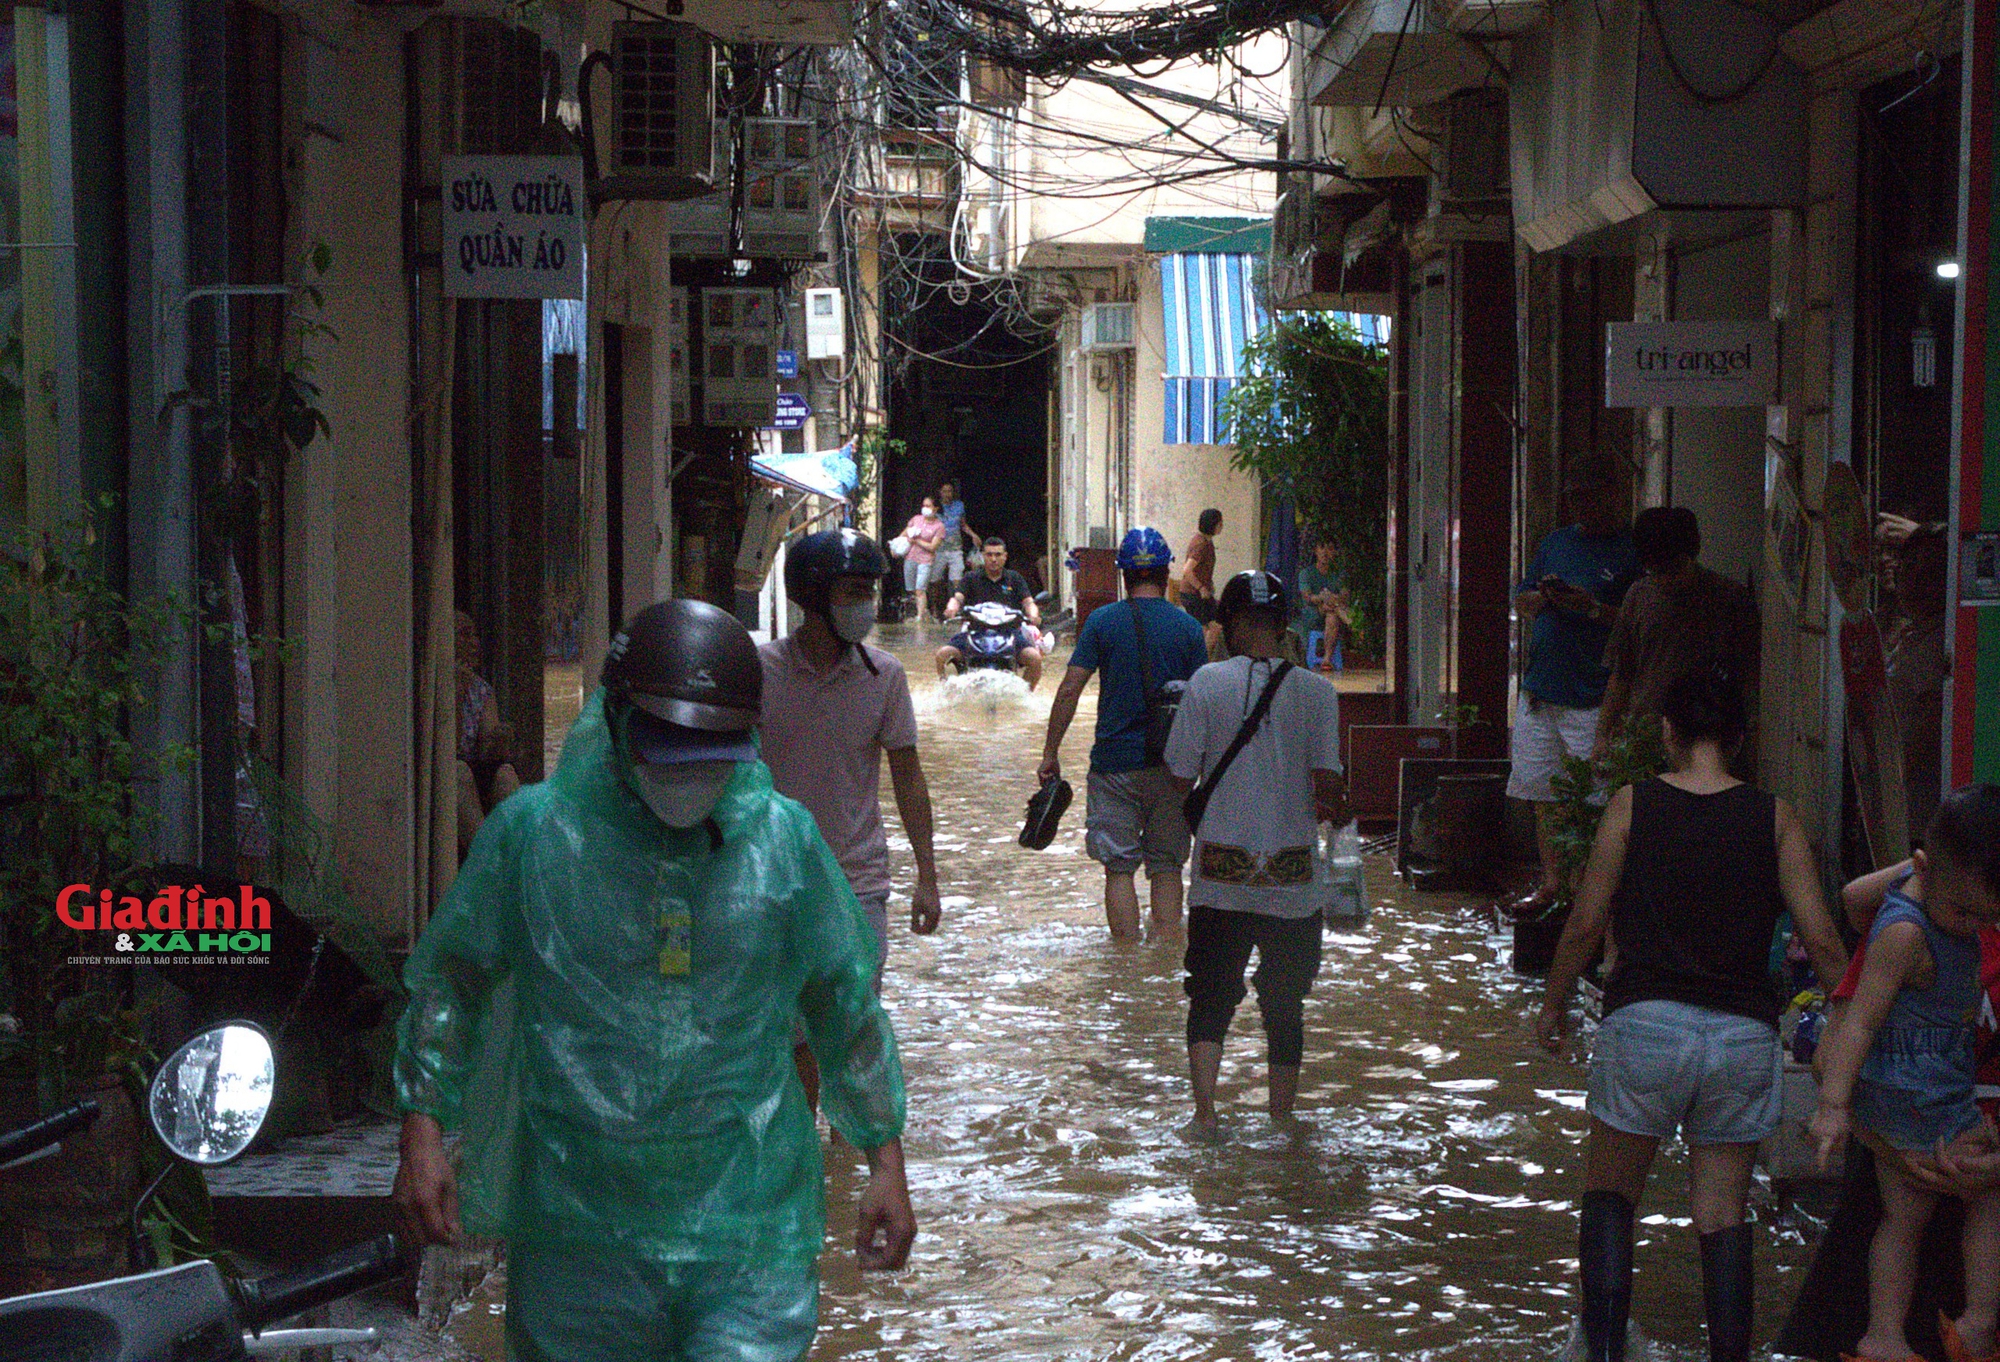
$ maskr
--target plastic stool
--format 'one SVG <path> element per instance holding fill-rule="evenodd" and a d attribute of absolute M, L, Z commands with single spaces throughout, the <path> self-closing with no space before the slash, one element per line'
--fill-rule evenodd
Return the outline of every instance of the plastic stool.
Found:
<path fill-rule="evenodd" d="M 1329 657 L 1322 659 L 1321 652 L 1325 644 L 1325 631 L 1310 631 L 1306 641 L 1306 665 L 1308 670 L 1316 670 L 1323 659 L 1334 672 L 1344 671 L 1344 650 L 1337 636 L 1334 642 Z"/>

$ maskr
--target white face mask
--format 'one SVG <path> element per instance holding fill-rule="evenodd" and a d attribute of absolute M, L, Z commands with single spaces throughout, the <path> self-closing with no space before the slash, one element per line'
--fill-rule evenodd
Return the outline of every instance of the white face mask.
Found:
<path fill-rule="evenodd" d="M 702 822 L 713 811 L 738 764 L 732 761 L 700 761 L 664 765 L 640 764 L 633 767 L 638 793 L 649 809 L 666 825 L 676 828 L 691 828 Z"/>
<path fill-rule="evenodd" d="M 832 606 L 829 610 L 832 631 L 839 640 L 845 643 L 858 644 L 862 642 L 877 622 L 877 606 L 873 599 L 857 603 Z"/>

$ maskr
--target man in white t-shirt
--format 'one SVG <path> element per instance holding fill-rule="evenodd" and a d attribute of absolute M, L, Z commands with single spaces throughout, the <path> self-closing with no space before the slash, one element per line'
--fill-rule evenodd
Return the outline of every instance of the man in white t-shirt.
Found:
<path fill-rule="evenodd" d="M 1234 576 L 1219 598 L 1215 615 L 1231 657 L 1200 668 L 1188 685 L 1165 754 L 1174 784 L 1184 791 L 1212 777 L 1269 685 L 1278 686 L 1264 718 L 1221 775 L 1197 828 L 1185 958 L 1190 1067 L 1195 1109 L 1193 1134 L 1212 1139 L 1219 1131 L 1214 1102 L 1223 1038 L 1246 991 L 1243 976 L 1253 950 L 1260 956 L 1254 980 L 1269 1048 L 1269 1108 L 1274 1124 L 1291 1122 L 1303 1051 L 1303 1000 L 1319 970 L 1326 888 L 1315 881 L 1314 850 L 1320 822 L 1344 823 L 1347 813 L 1339 741 L 1338 698 L 1331 682 L 1283 661 L 1279 652 L 1292 605 L 1281 579 L 1259 570 Z"/>

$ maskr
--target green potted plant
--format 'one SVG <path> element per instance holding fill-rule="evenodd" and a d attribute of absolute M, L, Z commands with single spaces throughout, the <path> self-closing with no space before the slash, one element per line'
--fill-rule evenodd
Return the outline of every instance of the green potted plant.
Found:
<path fill-rule="evenodd" d="M 1222 410 L 1234 448 L 1232 466 L 1290 497 L 1301 533 L 1312 541 L 1330 543 L 1350 593 L 1354 637 L 1348 667 L 1357 667 L 1361 656 L 1382 653 L 1381 621 L 1386 619 L 1390 381 L 1387 352 L 1333 313 L 1285 312 L 1245 346 L 1243 379 L 1226 395 Z"/>
<path fill-rule="evenodd" d="M 1551 785 L 1556 798 L 1550 817 L 1550 840 L 1556 854 L 1560 883 L 1557 899 L 1539 916 L 1515 920 L 1515 971 L 1530 974 L 1546 973 L 1591 853 L 1604 807 L 1599 795 L 1648 779 L 1667 767 L 1657 718 L 1629 716 L 1609 742 L 1601 763 L 1566 755 Z"/>
<path fill-rule="evenodd" d="M 125 1262 L 125 1222 L 138 1175 L 140 1128 L 132 1093 L 142 1078 L 143 1022 L 129 969 L 74 963 L 96 949 L 96 938 L 62 923 L 57 900 L 68 886 L 136 893 L 146 816 L 130 799 L 141 760 L 127 730 L 131 710 L 145 702 L 140 680 L 175 609 L 129 602 L 101 574 L 93 527 L 87 520 L 60 533 L 23 534 L 0 557 L 0 979 L 9 1023 L 0 1037 L 0 1127 L 24 1122 L 77 1094 L 97 1097 L 102 1114 L 88 1133 L 66 1142 L 63 1154 L 0 1175 L 0 1294 L 114 1274 Z"/>

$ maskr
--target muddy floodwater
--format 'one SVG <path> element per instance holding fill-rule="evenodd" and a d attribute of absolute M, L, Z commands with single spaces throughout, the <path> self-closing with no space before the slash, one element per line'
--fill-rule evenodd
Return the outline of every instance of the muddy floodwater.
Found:
<path fill-rule="evenodd" d="M 1405 893 L 1381 857 L 1367 865 L 1376 914 L 1364 933 L 1327 938 L 1325 968 L 1308 1003 L 1300 1134 L 1274 1131 L 1262 1114 L 1263 1043 L 1253 1000 L 1240 1009 L 1226 1049 L 1221 1094 L 1229 1138 L 1217 1148 L 1188 1143 L 1180 1133 L 1189 1113 L 1178 947 L 1112 945 L 1104 928 L 1100 871 L 1083 855 L 1083 783 L 1096 697 L 1092 685 L 1062 755 L 1078 797 L 1054 846 L 1037 854 L 1015 845 L 1061 658 L 1036 696 L 934 682 L 922 641 L 904 632 L 889 640 L 910 671 L 934 802 L 946 918 L 937 937 L 912 937 L 898 896 L 884 1001 L 894 1017 L 909 1085 L 908 1164 L 921 1233 L 906 1273 L 862 1277 L 847 1250 L 861 1177 L 851 1152 L 829 1150 L 830 1229 L 820 1338 L 814 1356 L 831 1359 L 1508 1359 L 1554 1357 L 1573 1311 L 1584 1069 L 1532 1050 L 1524 1023 L 1537 989 L 1508 971 L 1507 945 L 1463 899 Z M 1687 1214 L 1684 1156 L 1665 1151 L 1642 1213 L 1634 1316 L 1665 1358 L 1703 1358 L 1698 1256 Z M 1774 1219 L 1759 1178 L 1759 1347 L 1774 1334 L 1808 1258 L 1801 1236 Z M 907 844 L 892 824 L 900 890 L 907 890 Z"/>

